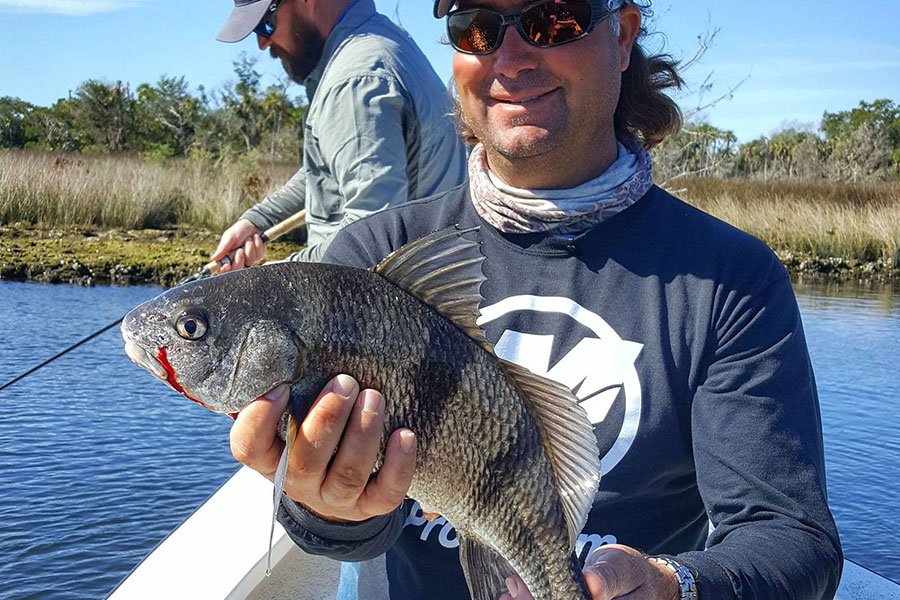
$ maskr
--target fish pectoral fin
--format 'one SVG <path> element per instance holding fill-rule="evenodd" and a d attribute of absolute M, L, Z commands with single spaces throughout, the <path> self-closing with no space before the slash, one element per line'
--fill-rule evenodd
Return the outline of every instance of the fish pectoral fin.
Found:
<path fill-rule="evenodd" d="M 501 360 L 501 366 L 506 374 L 515 382 L 528 412 L 536 422 L 556 478 L 556 484 L 568 528 L 571 550 L 575 547 L 576 539 L 586 522 L 597 492 L 601 474 L 599 452 L 593 426 L 572 391 L 562 384 L 534 374 L 525 368 L 510 362 Z"/>
<path fill-rule="evenodd" d="M 516 573 L 504 558 L 490 548 L 473 539 L 468 538 L 457 531 L 459 544 L 459 557 L 472 600 L 496 600 L 499 596 L 507 591 L 505 579 Z"/>
<path fill-rule="evenodd" d="M 289 416 L 288 430 L 285 436 L 285 446 L 276 469 L 274 478 L 273 501 L 273 508 L 270 531 L 267 559 L 266 576 L 271 575 L 271 562 L 274 536 L 274 532 L 277 514 L 284 488 L 284 481 L 287 473 L 290 453 L 292 446 L 295 441 L 299 427 L 298 421 Z"/>
<path fill-rule="evenodd" d="M 312 373 L 306 371 L 303 378 L 292 383 L 291 388 L 288 406 L 288 411 L 293 419 L 299 424 L 303 422 L 319 395 L 334 375 L 324 373 L 320 374 Z"/>

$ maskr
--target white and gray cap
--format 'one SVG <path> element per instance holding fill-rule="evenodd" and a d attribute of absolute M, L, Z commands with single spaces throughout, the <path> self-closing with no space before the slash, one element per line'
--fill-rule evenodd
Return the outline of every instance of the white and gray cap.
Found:
<path fill-rule="evenodd" d="M 456 2 L 456 0 L 435 0 L 434 9 L 434 16 L 439 19 L 444 17 L 450 10 Z"/>
<path fill-rule="evenodd" d="M 435 0 L 434 7 L 434 17 L 440 19 L 447 15 L 457 2 L 457 0 Z M 625 0 L 607 0 L 608 10 L 615 10 L 627 3 Z"/>
<path fill-rule="evenodd" d="M 219 33 L 216 39 L 225 42 L 238 42 L 247 37 L 259 23 L 271 4 L 271 0 L 234 0 L 235 7 L 231 14 Z"/>

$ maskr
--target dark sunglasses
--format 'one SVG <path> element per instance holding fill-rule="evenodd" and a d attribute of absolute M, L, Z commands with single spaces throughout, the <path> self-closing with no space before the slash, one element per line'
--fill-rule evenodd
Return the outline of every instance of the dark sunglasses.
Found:
<path fill-rule="evenodd" d="M 582 38 L 589 34 L 595 26 L 621 7 L 622 0 L 544 0 L 526 6 L 515 14 L 505 15 L 494 10 L 482 8 L 463 9 L 450 12 L 447 18 L 447 28 L 449 41 L 456 50 L 468 54 L 485 55 L 494 52 L 502 43 L 507 25 L 514 25 L 524 40 L 532 46 L 544 48 L 562 45 Z"/>
<path fill-rule="evenodd" d="M 276 15 L 278 8 L 283 0 L 273 0 L 266 11 L 266 12 L 252 32 L 264 38 L 269 38 L 274 32 L 277 26 Z"/>

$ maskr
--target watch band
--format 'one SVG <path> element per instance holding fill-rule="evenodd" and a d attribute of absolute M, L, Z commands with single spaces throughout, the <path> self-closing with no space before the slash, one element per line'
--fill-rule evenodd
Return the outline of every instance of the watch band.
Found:
<path fill-rule="evenodd" d="M 675 561 L 665 557 L 649 557 L 650 561 L 664 566 L 673 572 L 676 576 L 680 590 L 680 600 L 698 600 L 697 578 L 689 568 Z"/>

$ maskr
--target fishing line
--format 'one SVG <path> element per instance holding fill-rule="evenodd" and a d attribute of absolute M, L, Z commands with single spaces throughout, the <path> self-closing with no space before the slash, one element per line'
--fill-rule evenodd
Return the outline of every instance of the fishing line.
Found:
<path fill-rule="evenodd" d="M 124 315 L 114 322 L 95 332 L 40 364 L 10 381 L 0 386 L 1 391 L 46 366 L 59 358 L 121 323 L 124 318 Z M 211 273 L 208 265 L 205 265 L 201 270 L 178 284 L 179 285 L 209 276 Z M 225 258 L 222 264 L 226 263 L 227 257 Z"/>
<path fill-rule="evenodd" d="M 51 363 L 66 354 L 76 349 L 87 342 L 95 338 L 121 323 L 124 316 L 95 332 L 28 371 L 3 384 L 0 388 L 0 392 Z M 304 224 L 306 213 L 305 209 L 268 229 L 261 234 L 265 244 L 275 239 L 297 227 Z M 212 262 L 206 264 L 197 272 L 178 284 L 180 285 L 216 274 L 219 266 L 229 262 L 227 255 L 220 263 Z"/>
<path fill-rule="evenodd" d="M 16 377 L 10 381 L 0 386 L 0 391 L 12 385 L 44 367 L 64 355 L 121 323 L 123 317 L 97 331 L 73 345 L 26 372 Z"/>

